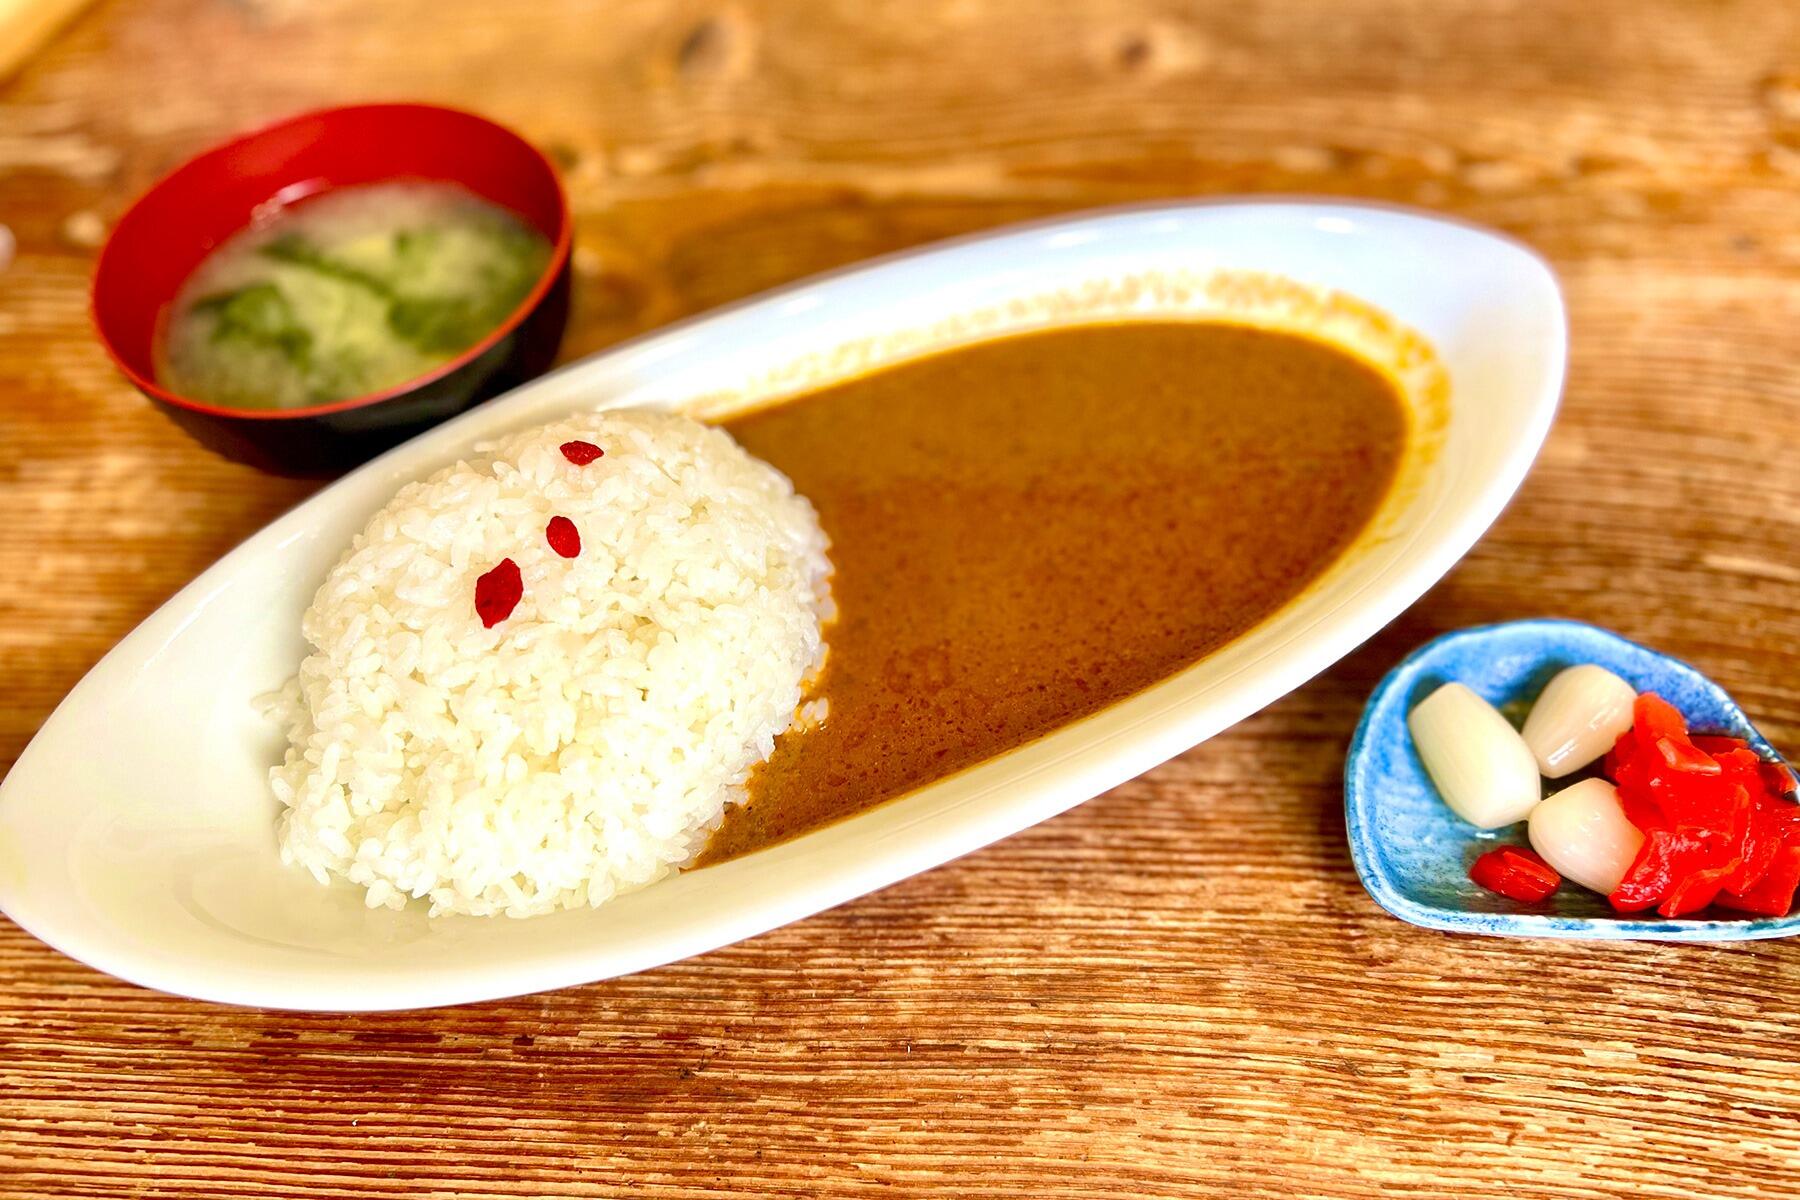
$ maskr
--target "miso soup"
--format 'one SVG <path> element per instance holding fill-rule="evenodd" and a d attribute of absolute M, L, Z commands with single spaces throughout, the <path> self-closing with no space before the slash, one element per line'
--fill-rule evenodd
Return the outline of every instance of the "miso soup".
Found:
<path fill-rule="evenodd" d="M 177 393 L 216 405 L 260 409 L 298 408 L 331 403 L 402 384 L 455 358 L 496 328 L 529 293 L 551 258 L 550 241 L 510 212 L 448 183 L 407 182 L 343 187 L 299 203 L 225 241 L 207 257 L 183 286 L 169 314 L 158 356 L 158 382 Z"/>

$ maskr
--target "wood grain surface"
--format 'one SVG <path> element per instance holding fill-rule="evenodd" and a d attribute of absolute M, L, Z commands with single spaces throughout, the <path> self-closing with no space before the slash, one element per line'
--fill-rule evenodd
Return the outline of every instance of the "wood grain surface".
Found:
<path fill-rule="evenodd" d="M 1571 946 L 1454 937 L 1411 928 L 1379 913 L 1353 878 L 1340 822 L 1342 754 L 1364 696 L 1380 674 L 1421 638 L 1466 623 L 1550 613 L 1598 620 L 1701 664 L 1732 689 L 1777 743 L 1800 750 L 1800 11 L 1791 0 L 1220 0 L 581 3 L 576 0 L 112 0 L 86 13 L 0 92 L 0 218 L 18 241 L 0 304 L 0 769 L 96 658 L 182 583 L 308 489 L 210 458 L 116 378 L 89 331 L 84 295 L 97 243 L 135 192 L 223 133 L 311 105 L 376 96 L 436 99 L 492 112 L 554 152 L 580 213 L 572 355 L 810 272 L 951 234 L 1083 206 L 1167 196 L 1264 191 L 1328 193 L 1420 204 L 1500 226 L 1544 251 L 1562 274 L 1572 309 L 1573 356 L 1565 406 L 1538 467 L 1501 523 L 1441 586 L 1351 659 L 1259 716 L 1108 796 L 963 861 L 752 942 L 632 978 L 466 1009 L 352 1018 L 211 1008 L 122 985 L 57 954 L 0 920 L 0 1197 L 482 1196 L 1529 1197 L 1779 1197 L 1800 1191 L 1800 944 Z"/>

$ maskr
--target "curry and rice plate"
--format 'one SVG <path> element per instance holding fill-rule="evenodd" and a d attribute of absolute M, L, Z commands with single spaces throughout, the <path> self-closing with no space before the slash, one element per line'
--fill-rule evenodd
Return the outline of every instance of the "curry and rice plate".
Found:
<path fill-rule="evenodd" d="M 600 902 L 682 868 L 738 857 L 886 801 L 1052 732 L 1168 678 L 1262 623 L 1322 575 L 1367 528 L 1391 490 L 1409 441 L 1408 405 L 1386 375 L 1337 347 L 1302 336 L 1211 321 L 1074 325 L 971 344 L 906 362 L 706 426 L 677 415 L 629 411 L 594 413 L 515 435 L 401 493 L 373 519 L 321 588 L 303 626 L 312 651 L 278 709 L 292 730 L 287 760 L 272 773 L 286 860 L 365 887 L 371 906 L 427 899 L 435 912 L 525 916 Z"/>

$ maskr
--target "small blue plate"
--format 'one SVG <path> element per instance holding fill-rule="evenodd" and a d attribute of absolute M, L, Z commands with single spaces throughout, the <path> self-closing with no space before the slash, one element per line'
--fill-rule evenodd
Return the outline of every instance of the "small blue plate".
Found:
<path fill-rule="evenodd" d="M 1612 670 L 1640 691 L 1655 691 L 1677 707 L 1696 731 L 1744 737 L 1765 760 L 1781 760 L 1725 691 L 1691 666 L 1589 624 L 1539 618 L 1461 630 L 1442 635 L 1413 652 L 1384 679 L 1371 697 L 1350 747 L 1345 782 L 1347 833 L 1356 870 L 1374 900 L 1393 915 L 1425 927 L 1492 935 L 1552 938 L 1710 942 L 1800 935 L 1800 914 L 1778 918 L 1680 919 L 1619 917 L 1601 896 L 1567 884 L 1545 903 L 1528 905 L 1491 893 L 1468 880 L 1467 869 L 1478 855 L 1501 844 L 1525 844 L 1523 825 L 1487 833 L 1457 818 L 1436 793 L 1413 746 L 1405 719 L 1411 708 L 1446 681 L 1460 681 L 1516 719 L 1558 670 L 1588 662 Z"/>

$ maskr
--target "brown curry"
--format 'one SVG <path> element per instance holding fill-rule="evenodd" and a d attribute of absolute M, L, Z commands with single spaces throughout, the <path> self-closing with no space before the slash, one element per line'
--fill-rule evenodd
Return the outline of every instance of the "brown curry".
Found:
<path fill-rule="evenodd" d="M 748 804 L 730 810 L 700 862 L 720 862 L 855 813 L 1032 740 L 1166 678 L 1262 622 L 1316 578 L 1369 523 L 1397 474 L 1409 427 L 1402 400 L 1386 377 L 1342 351 L 1303 337 L 1207 322 L 1075 326 L 978 343 L 885 369 L 726 422 L 745 448 L 781 469 L 816 506 L 831 542 L 838 621 L 827 629 L 830 656 L 816 692 L 830 705 L 822 724 L 786 735 L 752 776 Z"/>

